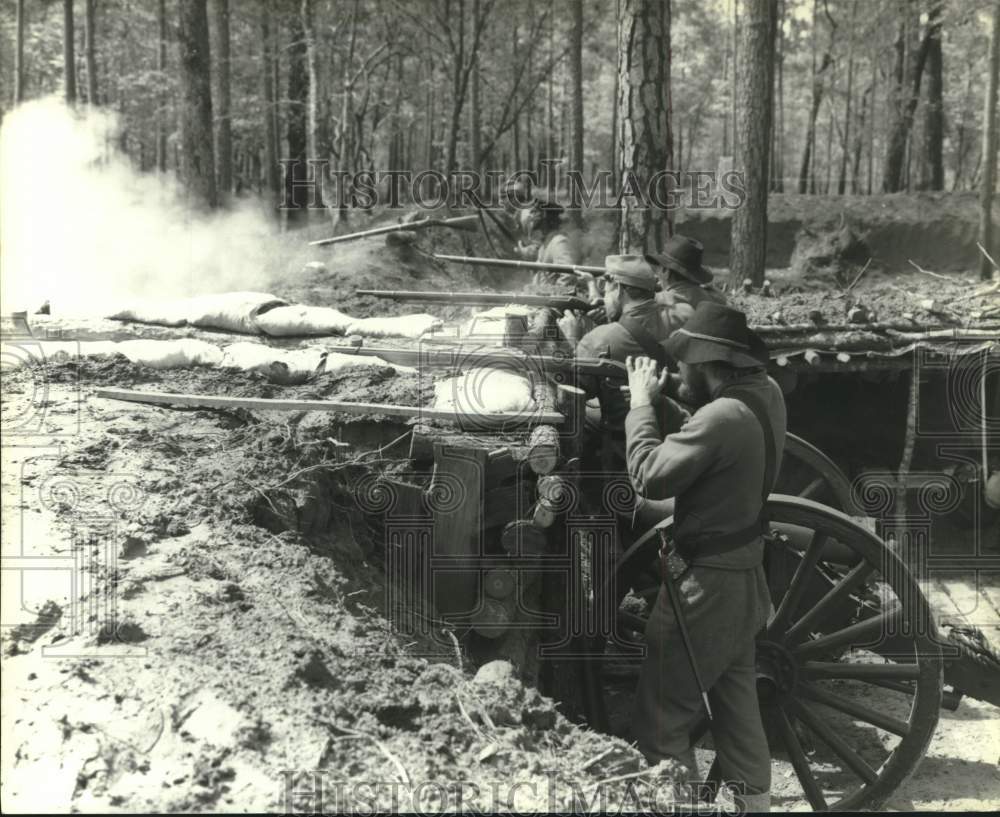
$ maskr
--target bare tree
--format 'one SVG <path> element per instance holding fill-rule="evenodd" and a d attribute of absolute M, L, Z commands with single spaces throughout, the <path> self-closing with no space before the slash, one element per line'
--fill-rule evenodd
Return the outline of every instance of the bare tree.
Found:
<path fill-rule="evenodd" d="M 980 194 L 980 210 L 979 243 L 996 258 L 997 250 L 993 240 L 992 207 L 995 188 L 997 161 L 997 113 L 998 79 L 1000 75 L 1000 0 L 994 0 L 993 9 L 993 21 L 989 55 L 989 72 L 984 110 L 983 137 L 983 169 Z M 984 280 L 990 280 L 992 273 L 992 266 L 984 256 L 980 260 L 980 277 Z"/>
<path fill-rule="evenodd" d="M 917 104 L 919 100 L 921 82 L 933 38 L 940 36 L 942 3 L 937 1 L 929 11 L 926 31 L 917 48 L 911 48 L 905 69 L 902 73 L 897 69 L 897 86 L 895 104 L 890 107 L 892 118 L 887 145 L 883 183 L 883 192 L 897 192 L 904 189 L 907 181 L 906 166 L 907 147 Z M 903 27 L 897 39 L 897 54 L 902 54 L 905 47 L 906 25 L 913 29 L 916 25 L 913 1 L 903 8 L 910 12 L 904 19 Z"/>
<path fill-rule="evenodd" d="M 832 46 L 824 52 L 820 67 L 816 67 L 815 45 L 818 34 L 818 17 L 817 13 L 818 0 L 814 0 L 813 11 L 813 24 L 812 99 L 808 121 L 805 145 L 799 174 L 798 191 L 801 195 L 807 192 L 816 193 L 815 178 L 816 126 L 824 91 L 824 75 L 833 63 L 831 53 L 835 27 L 832 17 L 828 17 L 831 24 L 830 42 Z"/>
<path fill-rule="evenodd" d="M 85 59 L 87 78 L 87 103 L 92 106 L 98 104 L 98 73 L 96 57 L 96 13 L 95 6 L 96 0 L 85 0 Z"/>
<path fill-rule="evenodd" d="M 617 167 L 623 191 L 628 189 L 630 179 L 646 190 L 654 182 L 656 176 L 671 169 L 673 152 L 670 115 L 670 3 L 665 0 L 618 0 L 617 42 L 618 46 L 618 122 Z M 624 195 L 621 202 L 619 228 L 619 246 L 622 253 L 638 253 L 662 247 L 672 228 L 668 213 L 664 208 L 636 206 Z M 661 190 L 667 180 L 660 175 Z"/>
<path fill-rule="evenodd" d="M 572 87 L 572 134 L 569 170 L 578 173 L 581 180 L 584 169 L 584 109 L 582 55 L 584 22 L 583 21 L 583 0 L 576 0 L 571 3 L 572 11 L 572 24 L 570 44 L 570 68 Z M 582 226 L 582 211 L 578 202 L 574 201 L 572 213 L 577 226 Z M 572 190 L 576 190 L 575 185 Z"/>
<path fill-rule="evenodd" d="M 14 63 L 14 87 L 13 104 L 18 104 L 24 100 L 24 33 L 25 15 L 24 0 L 16 0 L 16 37 Z"/>
<path fill-rule="evenodd" d="M 924 133 L 926 160 L 922 168 L 921 189 L 944 190 L 943 149 L 944 120 L 943 101 L 943 56 L 941 30 L 940 26 L 929 34 L 928 52 L 926 69 L 928 77 L 927 86 L 927 97 L 925 105 Z"/>
<path fill-rule="evenodd" d="M 65 100 L 68 105 L 74 105 L 77 97 L 75 54 L 75 40 L 73 0 L 63 0 L 64 21 L 63 40 L 64 95 Z"/>
<path fill-rule="evenodd" d="M 179 19 L 178 36 L 181 96 L 181 176 L 195 200 L 204 208 L 215 208 L 218 203 L 213 145 L 211 79 L 211 63 L 206 0 L 178 0 Z"/>
<path fill-rule="evenodd" d="M 288 147 L 287 159 L 295 163 L 286 169 L 284 179 L 287 225 L 305 222 L 308 218 L 307 206 L 311 198 L 309 190 L 303 185 L 294 184 L 310 178 L 306 164 L 307 156 L 307 110 L 309 95 L 306 34 L 303 30 L 301 13 L 289 14 L 290 32 L 290 42 L 287 49 L 289 62 L 287 82 L 287 111 L 286 136 Z"/>
<path fill-rule="evenodd" d="M 217 89 L 215 111 L 216 117 L 215 148 L 220 199 L 224 201 L 231 194 L 233 183 L 232 154 L 231 107 L 231 75 L 230 12 L 229 0 L 212 0 L 213 17 L 216 39 L 216 85 Z"/>
<path fill-rule="evenodd" d="M 261 91 L 263 102 L 263 122 L 265 149 L 265 173 L 266 187 L 273 203 L 277 198 L 279 187 L 278 160 L 278 140 L 273 62 L 274 58 L 270 13 L 268 3 L 264 1 L 261 12 L 261 41 L 262 55 L 261 78 Z"/>
<path fill-rule="evenodd" d="M 774 23 L 777 13 L 777 0 L 742 0 L 744 7 L 738 92 L 742 101 L 738 109 L 736 144 L 737 148 L 735 170 L 743 173 L 747 199 L 734 213 L 732 222 L 730 262 L 733 278 L 738 281 L 748 278 L 757 286 L 763 285 L 766 254 L 769 145 L 773 103 Z"/>
<path fill-rule="evenodd" d="M 167 172 L 167 129 L 164 110 L 167 103 L 166 95 L 161 92 L 158 97 L 155 131 L 155 142 L 156 166 L 160 172 Z M 157 14 L 158 28 L 157 69 L 160 74 L 160 83 L 164 80 L 166 70 L 168 29 L 165 0 L 158 0 Z"/>

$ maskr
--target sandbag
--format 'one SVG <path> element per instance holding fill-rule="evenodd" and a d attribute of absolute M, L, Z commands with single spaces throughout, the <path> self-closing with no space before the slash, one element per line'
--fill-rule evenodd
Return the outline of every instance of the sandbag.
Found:
<path fill-rule="evenodd" d="M 531 412 L 538 408 L 533 396 L 530 382 L 527 378 L 502 369 L 485 367 L 471 370 L 459 376 L 446 379 L 435 384 L 434 409 L 461 411 L 470 414 L 485 414 L 503 412 Z"/>
<path fill-rule="evenodd" d="M 187 319 L 190 324 L 196 326 L 252 334 L 258 334 L 256 319 L 270 309 L 287 305 L 287 301 L 278 298 L 270 294 L 255 292 L 230 292 L 199 296 L 189 299 Z"/>
<path fill-rule="evenodd" d="M 345 334 L 357 334 L 370 337 L 387 337 L 394 336 L 412 338 L 417 338 L 434 329 L 440 328 L 443 324 L 442 320 L 428 314 L 420 314 L 392 317 L 375 317 L 355 320 L 345 329 Z"/>
<path fill-rule="evenodd" d="M 516 305 L 503 305 L 475 313 L 463 326 L 461 331 L 462 337 L 484 337 L 503 338 L 506 334 L 508 318 L 515 319 L 522 323 L 525 332 L 530 325 L 532 313 L 536 310 L 531 307 Z"/>
<path fill-rule="evenodd" d="M 183 299 L 165 300 L 145 299 L 129 304 L 124 308 L 108 316 L 110 319 L 168 326 L 181 326 L 186 324 L 190 310 L 190 299 Z"/>
<path fill-rule="evenodd" d="M 284 385 L 297 385 L 313 380 L 325 371 L 327 354 L 325 350 L 316 347 L 304 349 L 288 350 L 274 348 L 261 343 L 241 342 L 224 347 L 220 366 L 262 373 L 272 382 Z"/>
<path fill-rule="evenodd" d="M 127 357 L 131 362 L 157 369 L 180 368 L 195 366 L 218 366 L 222 359 L 222 351 L 214 345 L 197 339 L 182 339 L 178 340 L 131 340 L 118 343 L 116 350 Z"/>
<path fill-rule="evenodd" d="M 355 319 L 333 308 L 302 305 L 278 306 L 256 316 L 255 322 L 258 329 L 267 335 L 274 336 L 342 335 Z"/>

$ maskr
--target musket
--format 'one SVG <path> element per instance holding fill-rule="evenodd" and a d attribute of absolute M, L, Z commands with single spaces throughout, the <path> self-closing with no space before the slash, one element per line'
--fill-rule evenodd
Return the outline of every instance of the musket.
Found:
<path fill-rule="evenodd" d="M 308 242 L 312 246 L 324 246 L 360 238 L 435 226 L 446 227 L 471 232 L 477 231 L 479 224 L 478 214 L 444 219 L 431 218 L 393 225 L 384 226 L 349 234 Z"/>
<path fill-rule="evenodd" d="M 588 311 L 600 305 L 604 302 L 589 302 L 581 297 L 571 296 L 513 293 L 417 291 L 370 290 L 360 289 L 355 294 L 402 301 L 412 301 L 470 306 L 505 305 L 517 305 L 537 307 L 548 307 L 560 310 L 573 310 Z"/>
<path fill-rule="evenodd" d="M 372 357 L 378 357 L 390 363 L 415 367 L 452 368 L 457 369 L 495 366 L 517 371 L 536 371 L 542 374 L 559 373 L 609 378 L 615 380 L 627 380 L 627 373 L 624 363 L 604 358 L 580 358 L 558 355 L 542 355 L 515 351 L 491 350 L 470 350 L 466 348 L 403 349 L 374 347 L 330 346 L 329 350 L 344 354 Z"/>
<path fill-rule="evenodd" d="M 596 277 L 602 276 L 606 273 L 604 267 L 526 261 L 511 259 L 502 259 L 458 256 L 439 254 L 433 254 L 435 259 L 451 263 L 462 263 L 473 265 L 540 271 L 561 272 L 572 274 L 580 272 L 587 273 Z"/>

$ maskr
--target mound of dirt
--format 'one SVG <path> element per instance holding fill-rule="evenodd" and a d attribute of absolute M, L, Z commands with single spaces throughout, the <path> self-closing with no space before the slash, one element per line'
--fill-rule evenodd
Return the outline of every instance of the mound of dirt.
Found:
<path fill-rule="evenodd" d="M 73 556 L 74 548 L 95 546 L 83 597 L 54 597 L 51 583 L 25 605 L 40 610 L 38 618 L 4 634 L 4 808 L 15 811 L 257 811 L 374 809 L 591 810 L 642 798 L 645 809 L 670 798 L 681 770 L 668 764 L 651 770 L 627 743 L 573 726 L 538 692 L 523 687 L 508 666 L 485 667 L 476 675 L 452 642 L 429 625 L 414 632 L 396 630 L 386 600 L 394 597 L 378 564 L 385 538 L 352 498 L 365 475 L 390 472 L 398 454 L 388 449 L 368 454 L 324 444 L 340 430 L 330 418 L 183 412 L 96 399 L 93 386 L 154 376 L 116 360 L 22 369 L 5 376 L 3 422 L 22 416 L 35 393 L 29 384 L 46 381 L 46 434 L 72 432 L 56 455 L 5 448 L 5 473 L 19 473 L 20 484 L 5 483 L 5 506 L 29 517 L 42 556 Z M 272 387 L 244 375 L 199 369 L 157 372 L 156 388 L 265 394 Z M 369 371 L 341 374 L 326 383 L 283 390 L 376 397 L 414 387 L 409 379 Z M 290 516 L 280 529 L 268 530 L 254 514 L 269 503 Z M 115 617 L 80 618 L 75 612 L 114 597 Z M 80 524 L 96 532 L 80 545 Z"/>

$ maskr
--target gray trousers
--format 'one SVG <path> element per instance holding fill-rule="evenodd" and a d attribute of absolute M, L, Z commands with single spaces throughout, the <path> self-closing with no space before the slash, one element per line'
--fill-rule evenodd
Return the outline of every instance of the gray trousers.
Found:
<path fill-rule="evenodd" d="M 729 570 L 693 565 L 673 587 L 679 592 L 702 680 L 708 690 L 714 719 L 711 728 L 723 781 L 741 786 L 748 795 L 769 792 L 771 769 L 770 755 L 757 700 L 754 652 L 756 633 L 765 625 L 770 608 L 770 599 L 762 566 L 745 570 Z M 690 765 L 692 754 L 691 734 L 705 715 L 700 693 L 688 659 L 665 587 L 661 588 L 646 628 L 647 654 L 640 673 L 633 717 L 633 735 L 650 764 L 670 757 Z"/>

